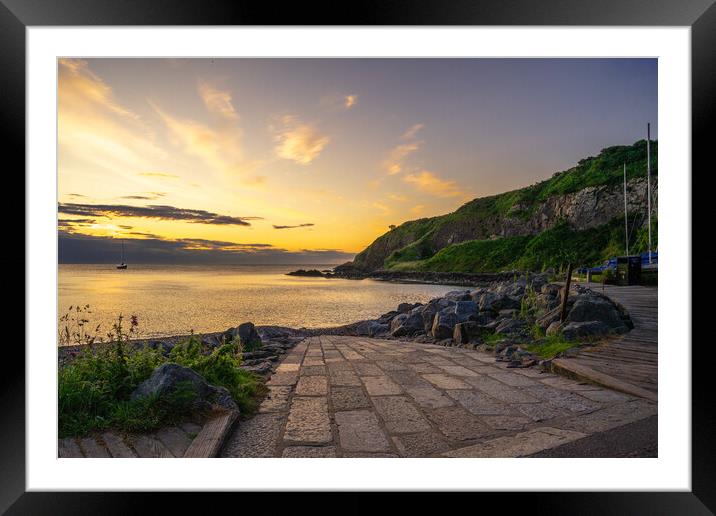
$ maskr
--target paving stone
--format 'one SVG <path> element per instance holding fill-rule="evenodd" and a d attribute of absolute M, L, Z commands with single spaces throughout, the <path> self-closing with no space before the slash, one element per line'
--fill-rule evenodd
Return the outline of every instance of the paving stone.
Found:
<path fill-rule="evenodd" d="M 299 370 L 300 366 L 299 362 L 295 363 L 288 363 L 284 361 L 276 368 L 276 372 L 278 373 L 295 372 Z"/>
<path fill-rule="evenodd" d="M 454 406 L 441 408 L 426 410 L 426 414 L 431 421 L 437 425 L 441 433 L 450 439 L 460 441 L 476 439 L 491 435 L 494 431 L 479 421 L 477 417 L 460 407 Z"/>
<path fill-rule="evenodd" d="M 343 411 L 352 410 L 369 407 L 370 403 L 362 388 L 356 387 L 335 386 L 331 390 L 331 403 L 334 411 Z"/>
<path fill-rule="evenodd" d="M 367 391 L 370 396 L 397 395 L 403 392 L 401 386 L 394 382 L 387 376 L 363 376 L 361 379 Z"/>
<path fill-rule="evenodd" d="M 109 451 L 102 445 L 98 443 L 95 439 L 91 437 L 87 437 L 80 440 L 80 445 L 84 454 L 84 456 L 94 458 L 106 458 L 110 457 Z"/>
<path fill-rule="evenodd" d="M 553 378 L 557 376 L 553 374 L 544 372 L 540 369 L 532 367 L 528 368 L 514 368 L 513 371 L 517 374 L 519 374 L 533 378 L 540 379 Z"/>
<path fill-rule="evenodd" d="M 490 377 L 499 381 L 507 385 L 517 387 L 527 387 L 532 386 L 538 383 L 534 380 L 529 378 L 523 375 L 521 375 L 511 372 L 497 372 L 489 374 L 489 378 Z"/>
<path fill-rule="evenodd" d="M 343 452 L 342 456 L 345 458 L 399 458 L 399 455 L 395 454 L 387 453 L 381 453 L 359 452 Z"/>
<path fill-rule="evenodd" d="M 520 416 L 497 415 L 481 416 L 481 420 L 489 426 L 497 430 L 523 430 L 526 426 L 532 422 L 529 418 Z"/>
<path fill-rule="evenodd" d="M 543 450 L 555 447 L 585 437 L 583 433 L 567 430 L 546 427 L 542 427 L 512 436 L 495 438 L 478 444 L 442 453 L 447 457 L 487 457 L 498 458 L 521 457 L 533 454 Z"/>
<path fill-rule="evenodd" d="M 318 447 L 308 446 L 290 446 L 283 449 L 282 457 L 287 458 L 332 458 L 336 457 L 336 450 L 334 446 L 322 446 Z"/>
<path fill-rule="evenodd" d="M 602 432 L 608 430 L 643 419 L 650 416 L 657 414 L 657 405 L 643 400 L 637 400 L 626 403 L 613 405 L 597 411 L 586 414 L 571 419 L 560 425 L 564 428 L 588 433 Z"/>
<path fill-rule="evenodd" d="M 274 373 L 268 381 L 267 384 L 269 386 L 276 386 L 280 385 L 287 386 L 292 386 L 296 384 L 299 376 L 297 372 L 283 372 L 279 373 Z"/>
<path fill-rule="evenodd" d="M 360 386 L 361 382 L 357 374 L 351 370 L 340 370 L 338 371 L 331 371 L 330 378 L 330 382 L 332 386 Z"/>
<path fill-rule="evenodd" d="M 485 376 L 468 377 L 464 380 L 481 391 L 486 393 L 500 401 L 507 403 L 524 403 L 539 402 L 539 399 L 526 393 L 526 392 L 508 386 L 501 382 Z"/>
<path fill-rule="evenodd" d="M 418 408 L 406 396 L 381 396 L 373 399 L 374 404 L 378 413 L 383 420 L 387 431 L 392 434 L 411 433 L 429 430 L 431 428 L 430 424 L 423 416 Z"/>
<path fill-rule="evenodd" d="M 310 366 L 325 365 L 325 363 L 322 357 L 313 358 L 311 357 L 305 357 L 303 361 L 303 366 Z"/>
<path fill-rule="evenodd" d="M 192 441 L 184 431 L 177 427 L 166 427 L 157 431 L 155 435 L 169 450 L 175 457 L 182 457 L 190 445 Z"/>
<path fill-rule="evenodd" d="M 235 430 L 228 438 L 221 452 L 221 456 L 226 457 L 275 457 L 282 425 L 286 419 L 285 415 L 274 413 L 257 414 L 252 418 L 238 423 Z"/>
<path fill-rule="evenodd" d="M 320 397 L 301 397 L 295 396 L 292 401 L 284 435 L 284 441 L 289 442 L 311 444 L 322 444 L 332 442 L 332 436 L 326 398 Z"/>
<path fill-rule="evenodd" d="M 58 440 L 58 458 L 80 458 L 84 457 L 80 448 L 78 444 L 74 438 L 64 438 Z"/>
<path fill-rule="evenodd" d="M 347 452 L 389 452 L 391 448 L 386 435 L 380 427 L 378 420 L 375 414 L 368 410 L 356 410 L 358 411 L 336 412 L 335 417 L 338 428 L 338 432 L 341 448 Z"/>
<path fill-rule="evenodd" d="M 353 367 L 349 361 L 343 360 L 342 361 L 327 363 L 326 366 L 331 374 L 338 371 L 346 371 L 354 372 Z"/>
<path fill-rule="evenodd" d="M 452 365 L 442 365 L 438 366 L 447 373 L 451 375 L 462 377 L 473 376 L 478 376 L 478 374 L 474 371 L 462 366 Z"/>
<path fill-rule="evenodd" d="M 399 371 L 389 371 L 388 376 L 397 383 L 405 387 L 410 386 L 417 386 L 428 387 L 432 385 L 416 372 L 411 370 L 401 370 Z"/>
<path fill-rule="evenodd" d="M 267 395 L 261 403 L 259 409 L 259 413 L 284 411 L 288 409 L 288 401 L 292 388 L 291 386 L 268 386 L 269 391 Z"/>
<path fill-rule="evenodd" d="M 437 387 L 444 389 L 471 389 L 472 387 L 461 379 L 450 376 L 446 374 L 422 374 L 423 378 L 427 380 Z"/>
<path fill-rule="evenodd" d="M 440 374 L 444 371 L 436 365 L 424 362 L 409 364 L 409 367 L 413 370 L 418 373 L 434 373 Z"/>
<path fill-rule="evenodd" d="M 606 389 L 600 389 L 596 390 L 587 390 L 578 392 L 580 395 L 594 401 L 605 403 L 621 403 L 637 399 L 624 393 L 622 393 Z"/>
<path fill-rule="evenodd" d="M 446 393 L 471 413 L 477 415 L 506 415 L 514 413 L 510 406 L 500 402 L 494 398 L 479 391 L 473 390 L 447 390 Z"/>
<path fill-rule="evenodd" d="M 571 379 L 557 376 L 552 376 L 540 379 L 540 383 L 556 388 L 572 391 L 589 391 L 600 390 L 599 386 L 582 382 L 581 383 Z"/>
<path fill-rule="evenodd" d="M 369 362 L 353 362 L 354 370 L 361 376 L 378 376 L 385 375 L 385 372 L 378 367 L 375 363 Z"/>
<path fill-rule="evenodd" d="M 105 432 L 100 436 L 106 445 L 112 457 L 119 458 L 133 458 L 137 457 L 136 453 L 126 444 L 120 436 L 112 432 Z"/>
<path fill-rule="evenodd" d="M 419 433 L 396 436 L 392 438 L 395 445 L 398 450 L 400 455 L 404 457 L 424 457 L 439 453 L 448 449 L 449 446 L 445 438 L 436 432 L 429 431 Z"/>
<path fill-rule="evenodd" d="M 540 384 L 523 389 L 523 392 L 528 392 L 529 394 L 544 400 L 557 407 L 566 409 L 572 412 L 583 412 L 597 410 L 603 406 L 599 403 L 585 398 L 580 395 L 545 385 Z"/>
<path fill-rule="evenodd" d="M 398 361 L 377 361 L 376 363 L 380 369 L 387 372 L 394 371 L 403 371 L 408 370 L 408 366 L 405 364 Z"/>
<path fill-rule="evenodd" d="M 541 402 L 539 403 L 515 404 L 512 406 L 523 414 L 527 416 L 535 422 L 543 421 L 563 416 L 569 413 L 564 409 L 559 408 L 547 402 Z"/>
<path fill-rule="evenodd" d="M 301 376 L 296 387 L 296 394 L 299 396 L 326 396 L 328 391 L 328 382 L 326 376 Z"/>
<path fill-rule="evenodd" d="M 349 349 L 340 349 L 341 354 L 345 357 L 346 360 L 355 361 L 364 360 L 364 358 L 361 354 Z"/>
<path fill-rule="evenodd" d="M 405 389 L 408 394 L 415 400 L 417 404 L 424 408 L 437 408 L 455 405 L 453 401 L 441 391 L 429 385 L 427 386 L 406 386 Z"/>

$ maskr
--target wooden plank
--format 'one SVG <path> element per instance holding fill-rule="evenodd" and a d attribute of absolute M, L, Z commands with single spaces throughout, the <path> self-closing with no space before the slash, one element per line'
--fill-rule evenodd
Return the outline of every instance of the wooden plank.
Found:
<path fill-rule="evenodd" d="M 131 439 L 133 447 L 139 456 L 143 458 L 173 458 L 174 456 L 161 441 L 150 435 L 141 435 L 137 436 L 133 436 Z"/>
<path fill-rule="evenodd" d="M 58 458 L 80 458 L 84 457 L 80 448 L 78 444 L 74 438 L 66 438 L 58 440 Z"/>
<path fill-rule="evenodd" d="M 111 432 L 105 432 L 101 436 L 113 458 L 136 458 L 137 456 L 135 452 L 125 443 L 120 436 Z"/>
<path fill-rule="evenodd" d="M 227 436 L 238 416 L 238 411 L 230 411 L 221 414 L 217 417 L 212 419 L 207 422 L 188 448 L 184 454 L 184 457 L 191 458 L 204 458 L 217 456 Z"/>
<path fill-rule="evenodd" d="M 583 365 L 579 364 L 572 360 L 568 359 L 556 359 L 552 361 L 552 368 L 560 372 L 564 372 L 571 376 L 607 387 L 611 389 L 653 401 L 658 401 L 657 395 L 643 388 L 636 386 L 614 377 L 605 374 Z"/>
<path fill-rule="evenodd" d="M 81 439 L 80 445 L 86 457 L 95 458 L 106 458 L 110 457 L 109 451 L 102 445 L 98 443 L 95 439 L 91 437 Z"/>

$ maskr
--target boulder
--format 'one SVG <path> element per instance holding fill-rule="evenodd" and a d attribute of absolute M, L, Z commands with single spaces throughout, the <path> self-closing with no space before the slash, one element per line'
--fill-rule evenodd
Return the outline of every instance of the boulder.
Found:
<path fill-rule="evenodd" d="M 453 291 L 446 293 L 443 297 L 448 300 L 456 302 L 461 301 L 468 301 L 472 300 L 471 295 L 469 290 L 460 290 L 458 291 Z"/>
<path fill-rule="evenodd" d="M 397 337 L 410 336 L 424 331 L 423 320 L 421 314 L 411 314 L 405 313 L 397 316 L 391 321 L 390 332 L 392 336 Z"/>
<path fill-rule="evenodd" d="M 374 323 L 370 325 L 368 335 L 371 337 L 378 337 L 387 335 L 390 331 L 390 325 L 378 322 L 374 322 Z"/>
<path fill-rule="evenodd" d="M 517 317 L 518 313 L 519 313 L 517 309 L 503 309 L 498 312 L 498 316 L 500 317 L 507 318 L 513 318 Z"/>
<path fill-rule="evenodd" d="M 478 324 L 472 321 L 460 322 L 455 325 L 453 335 L 453 339 L 456 344 L 465 344 L 472 341 L 480 340 L 482 336 L 487 330 L 486 330 Z"/>
<path fill-rule="evenodd" d="M 629 330 L 627 324 L 628 318 L 624 317 L 618 308 L 607 298 L 591 294 L 593 295 L 578 295 L 565 320 L 565 323 L 577 322 L 598 321 L 603 323 L 614 332 L 619 333 L 623 333 Z"/>
<path fill-rule="evenodd" d="M 172 363 L 165 363 L 155 369 L 148 379 L 138 385 L 129 398 L 135 400 L 149 396 L 156 396 L 161 397 L 170 396 L 178 391 L 187 389 L 193 392 L 196 397 L 194 403 L 198 405 L 204 402 L 210 402 L 231 410 L 239 410 L 226 389 L 208 384 L 203 377 L 191 369 Z"/>
<path fill-rule="evenodd" d="M 525 329 L 526 325 L 525 321 L 518 319 L 505 319 L 499 323 L 495 329 L 495 333 L 500 334 L 511 334 L 518 333 Z"/>
<path fill-rule="evenodd" d="M 380 316 L 378 320 L 381 324 L 389 324 L 395 316 L 399 315 L 402 312 L 396 311 L 390 311 Z"/>
<path fill-rule="evenodd" d="M 549 336 L 556 334 L 560 331 L 561 327 L 561 323 L 558 320 L 553 322 L 547 327 L 546 331 L 546 335 Z"/>
<path fill-rule="evenodd" d="M 416 304 L 408 303 L 400 303 L 397 308 L 397 312 L 402 313 L 406 313 L 411 311 L 415 308 L 421 306 L 421 303 L 414 303 Z"/>
<path fill-rule="evenodd" d="M 459 321 L 463 322 L 467 321 L 476 316 L 478 306 L 474 301 L 470 300 L 471 301 L 460 301 L 456 302 L 455 309 L 455 313 Z"/>
<path fill-rule="evenodd" d="M 572 322 L 565 324 L 561 331 L 566 340 L 573 340 L 588 337 L 595 337 L 607 335 L 614 331 L 602 321 L 584 321 L 582 322 Z"/>
<path fill-rule="evenodd" d="M 431 335 L 438 340 L 451 339 L 454 332 L 454 327 L 458 322 L 457 317 L 453 311 L 449 311 L 449 309 L 445 309 L 435 314 L 431 331 Z"/>
<path fill-rule="evenodd" d="M 370 326 L 376 322 L 372 320 L 366 320 L 358 323 L 355 328 L 356 335 L 361 336 L 369 336 Z"/>

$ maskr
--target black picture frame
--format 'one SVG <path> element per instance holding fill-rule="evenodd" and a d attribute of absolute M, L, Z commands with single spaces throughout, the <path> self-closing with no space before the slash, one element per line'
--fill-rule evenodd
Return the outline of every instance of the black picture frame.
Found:
<path fill-rule="evenodd" d="M 136 25 L 546 25 L 690 26 L 692 38 L 692 169 L 710 171 L 708 129 L 714 119 L 716 101 L 716 7 L 713 0 L 511 0 L 451 0 L 379 0 L 345 3 L 338 2 L 280 3 L 238 1 L 107 0 L 0 0 L 0 128 L 4 150 L 6 179 L 16 176 L 25 162 L 25 30 L 29 26 Z M 126 514 L 149 511 L 148 498 L 160 497 L 166 513 L 171 505 L 206 511 L 205 501 L 189 501 L 185 495 L 166 495 L 103 493 L 25 493 L 25 354 L 22 346 L 7 344 L 3 350 L 3 367 L 0 373 L 0 511 L 9 514 Z M 541 514 L 712 514 L 716 509 L 716 460 L 713 404 L 707 379 L 711 360 L 695 360 L 692 365 L 692 492 L 610 493 L 538 493 L 509 495 L 509 509 L 528 510 Z M 31 275 L 25 264 L 25 251 L 17 242 L 24 239 L 24 227 L 14 224 L 13 253 L 3 253 L 2 264 L 16 278 L 20 269 Z M 313 510 L 330 509 L 331 495 L 321 495 L 320 508 L 302 496 L 283 501 L 272 496 L 269 502 L 273 511 L 304 504 Z M 18 181 L 5 209 L 15 214 L 23 210 L 24 182 Z M 338 501 L 345 511 L 366 512 L 373 503 L 354 494 L 351 500 Z M 242 505 L 255 498 L 242 493 Z M 6 166 L 12 156 L 16 169 Z M 421 496 L 413 495 L 418 503 L 425 504 Z M 12 338 L 19 342 L 19 332 L 15 330 Z M 690 180 L 689 171 L 684 171 L 684 180 Z"/>

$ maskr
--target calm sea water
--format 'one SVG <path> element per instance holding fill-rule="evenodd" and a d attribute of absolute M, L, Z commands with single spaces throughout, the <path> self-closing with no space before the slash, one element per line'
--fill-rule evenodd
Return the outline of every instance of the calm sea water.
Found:
<path fill-rule="evenodd" d="M 90 325 L 102 324 L 100 335 L 104 335 L 118 314 L 137 314 L 142 337 L 219 331 L 246 321 L 259 325 L 277 325 L 293 327 L 329 327 L 376 317 L 394 308 L 401 302 L 424 302 L 455 288 L 444 286 L 389 283 L 369 280 L 349 280 L 285 276 L 285 273 L 299 268 L 320 270 L 330 267 L 325 265 L 277 266 L 199 266 L 131 265 L 127 270 L 117 270 L 114 265 L 59 265 L 59 315 L 64 314 L 71 305 L 91 304 Z"/>

